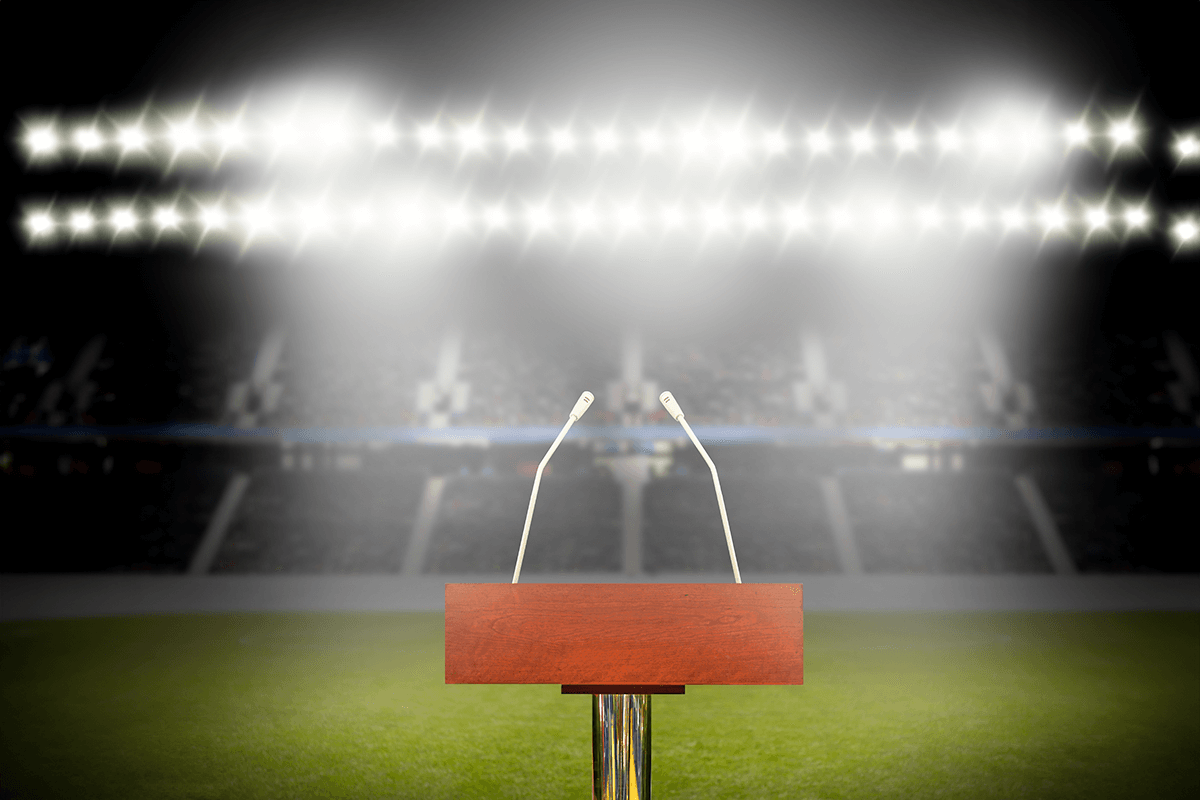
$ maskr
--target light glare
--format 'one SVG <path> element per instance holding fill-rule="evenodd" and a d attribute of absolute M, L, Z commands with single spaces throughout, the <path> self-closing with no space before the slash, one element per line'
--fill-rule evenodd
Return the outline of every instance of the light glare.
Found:
<path fill-rule="evenodd" d="M 50 128 L 46 127 L 31 130 L 28 136 L 28 145 L 34 154 L 43 155 L 54 151 L 58 145 L 58 139 L 54 131 Z"/>

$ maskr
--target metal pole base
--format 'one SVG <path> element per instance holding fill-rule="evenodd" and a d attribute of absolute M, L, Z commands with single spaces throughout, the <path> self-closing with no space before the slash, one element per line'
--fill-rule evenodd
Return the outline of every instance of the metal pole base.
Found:
<path fill-rule="evenodd" d="M 595 694 L 592 700 L 593 800 L 651 800 L 651 694 Z"/>

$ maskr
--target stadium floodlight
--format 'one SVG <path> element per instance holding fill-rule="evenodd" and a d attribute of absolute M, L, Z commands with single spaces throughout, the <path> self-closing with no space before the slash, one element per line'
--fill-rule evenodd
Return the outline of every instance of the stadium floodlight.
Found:
<path fill-rule="evenodd" d="M 318 132 L 317 139 L 323 149 L 327 151 L 340 149 L 346 146 L 349 139 L 349 133 L 345 125 L 335 121 L 321 127 Z"/>
<path fill-rule="evenodd" d="M 500 230 L 507 227 L 509 220 L 509 216 L 505 209 L 501 206 L 496 205 L 488 208 L 484 211 L 483 218 L 486 227 L 490 230 Z"/>
<path fill-rule="evenodd" d="M 554 223 L 554 218 L 549 209 L 544 205 L 538 205 L 527 209 L 526 216 L 526 221 L 531 233 L 536 233 L 550 229 Z"/>
<path fill-rule="evenodd" d="M 1136 136 L 1136 130 L 1131 119 L 1126 119 L 1115 122 L 1110 126 L 1109 135 L 1114 144 L 1117 148 L 1133 144 Z"/>
<path fill-rule="evenodd" d="M 243 224 L 249 237 L 252 238 L 261 233 L 273 231 L 275 223 L 275 215 L 266 202 L 244 207 L 242 218 Z"/>
<path fill-rule="evenodd" d="M 215 205 L 202 207 L 199 215 L 204 232 L 223 229 L 226 224 L 227 218 L 223 209 Z"/>
<path fill-rule="evenodd" d="M 723 132 L 718 139 L 722 154 L 727 159 L 742 158 L 746 153 L 748 148 L 748 144 L 744 135 L 739 129 L 731 129 Z"/>
<path fill-rule="evenodd" d="M 849 228 L 851 223 L 851 216 L 849 210 L 844 207 L 839 206 L 830 210 L 829 215 L 829 223 L 831 230 L 836 232 Z"/>
<path fill-rule="evenodd" d="M 556 154 L 561 154 L 570 152 L 574 150 L 577 144 L 575 135 L 567 128 L 561 128 L 552 132 L 551 137 L 551 144 Z"/>
<path fill-rule="evenodd" d="M 244 146 L 246 142 L 246 135 L 238 122 L 235 121 L 218 125 L 215 132 L 215 137 L 220 146 L 222 154 L 226 153 L 230 150 Z"/>
<path fill-rule="evenodd" d="M 693 126 L 680 132 L 679 141 L 681 147 L 685 154 L 689 155 L 697 155 L 706 151 L 709 147 L 710 143 L 704 130 L 699 126 Z"/>
<path fill-rule="evenodd" d="M 668 230 L 673 230 L 681 228 L 684 223 L 684 215 L 681 209 L 676 205 L 672 205 L 662 208 L 661 215 L 664 228 Z"/>
<path fill-rule="evenodd" d="M 332 220 L 330 214 L 321 202 L 302 205 L 297 216 L 299 221 L 306 236 L 326 231 L 330 228 Z"/>
<path fill-rule="evenodd" d="M 1024 227 L 1026 223 L 1026 217 L 1023 211 L 1017 207 L 1013 207 L 1003 211 L 1000 216 L 1003 225 L 1006 231 L 1017 230 Z"/>
<path fill-rule="evenodd" d="M 870 152 L 874 146 L 874 138 L 869 128 L 864 128 L 853 132 L 851 136 L 851 145 L 856 153 L 863 153 Z"/>
<path fill-rule="evenodd" d="M 960 150 L 962 146 L 962 138 L 960 133 L 953 128 L 938 130 L 937 138 L 938 144 L 943 152 L 956 152 Z"/>
<path fill-rule="evenodd" d="M 748 231 L 758 231 L 763 229 L 766 223 L 766 219 L 762 210 L 756 207 L 752 207 L 744 210 L 742 216 L 743 227 Z"/>
<path fill-rule="evenodd" d="M 977 131 L 975 135 L 975 145 L 978 152 L 985 155 L 989 155 L 994 153 L 999 149 L 1000 143 L 1000 135 L 994 128 L 985 128 Z"/>
<path fill-rule="evenodd" d="M 200 135 L 191 119 L 169 125 L 168 137 L 176 154 L 199 147 Z"/>
<path fill-rule="evenodd" d="M 598 224 L 598 216 L 594 208 L 590 205 L 577 206 L 572 210 L 571 217 L 574 226 L 577 232 L 594 229 Z"/>
<path fill-rule="evenodd" d="M 926 206 L 918 210 L 918 220 L 921 226 L 926 229 L 939 227 L 942 224 L 943 216 L 940 210 L 935 206 Z"/>
<path fill-rule="evenodd" d="M 38 155 L 46 155 L 55 151 L 58 146 L 58 137 L 52 128 L 48 127 L 40 127 L 31 130 L 27 136 L 27 145 L 33 154 Z"/>
<path fill-rule="evenodd" d="M 131 126 L 122 128 L 118 131 L 117 138 L 123 153 L 127 153 L 133 150 L 139 150 L 144 149 L 147 143 L 147 137 L 143 129 L 139 126 Z"/>
<path fill-rule="evenodd" d="M 522 127 L 514 127 L 506 130 L 504 138 L 507 147 L 510 152 L 520 151 L 524 151 L 528 149 L 530 143 L 528 134 Z"/>
<path fill-rule="evenodd" d="M 1057 206 L 1042 208 L 1039 216 L 1039 220 L 1047 233 L 1057 230 L 1065 229 L 1067 222 L 1066 214 Z"/>
<path fill-rule="evenodd" d="M 352 208 L 348 213 L 349 218 L 352 230 L 357 232 L 369 227 L 375 223 L 375 214 L 371 206 L 365 203 L 361 203 Z"/>
<path fill-rule="evenodd" d="M 1102 207 L 1094 207 L 1086 210 L 1085 217 L 1090 231 L 1095 231 L 1108 225 L 1110 216 L 1106 209 Z"/>
<path fill-rule="evenodd" d="M 624 232 L 636 229 L 641 227 L 643 220 L 642 215 L 636 204 L 629 203 L 619 206 L 616 213 L 616 219 L 619 229 Z"/>
<path fill-rule="evenodd" d="M 1144 207 L 1138 206 L 1127 208 L 1123 216 L 1126 224 L 1130 228 L 1141 228 L 1146 226 L 1149 221 L 1149 215 Z"/>
<path fill-rule="evenodd" d="M 154 220 L 161 230 L 178 227 L 181 220 L 179 213 L 172 207 L 161 207 L 154 212 Z"/>
<path fill-rule="evenodd" d="M 1192 159 L 1200 155 L 1200 143 L 1193 134 L 1188 134 L 1178 137 L 1175 143 L 1175 148 L 1179 154 L 1181 160 Z"/>
<path fill-rule="evenodd" d="M 619 142 L 616 132 L 610 127 L 596 131 L 594 138 L 594 143 L 596 150 L 600 153 L 604 154 L 613 152 L 617 149 Z"/>
<path fill-rule="evenodd" d="M 969 231 L 982 229 L 986 223 L 986 217 L 983 211 L 977 207 L 970 207 L 962 211 L 960 216 L 964 229 Z"/>
<path fill-rule="evenodd" d="M 420 127 L 417 132 L 417 137 L 420 144 L 423 149 L 431 149 L 440 147 L 443 140 L 443 133 L 435 123 L 429 123 Z"/>
<path fill-rule="evenodd" d="M 485 140 L 484 135 L 480 127 L 477 125 L 459 126 L 457 133 L 457 138 L 459 146 L 464 153 L 468 153 L 480 151 L 484 150 Z"/>
<path fill-rule="evenodd" d="M 103 137 L 95 127 L 82 127 L 76 130 L 74 136 L 74 141 L 79 150 L 85 153 L 93 151 L 102 147 L 104 143 Z"/>
<path fill-rule="evenodd" d="M 1195 240 L 1200 234 L 1200 228 L 1193 219 L 1181 219 L 1172 228 L 1172 232 L 1181 245 Z"/>
<path fill-rule="evenodd" d="M 895 226 L 896 220 L 896 214 L 893 208 L 889 205 L 881 205 L 875 208 L 873 216 L 873 221 L 876 228 L 883 230 L 890 229 Z"/>
<path fill-rule="evenodd" d="M 442 218 L 446 228 L 452 231 L 459 230 L 463 230 L 469 227 L 470 223 L 470 216 L 465 206 L 461 203 L 446 206 L 443 210 Z"/>
<path fill-rule="evenodd" d="M 95 220 L 92 214 L 87 211 L 78 211 L 73 213 L 70 218 L 70 223 L 71 227 L 75 233 L 85 233 L 91 231 L 95 224 Z"/>
<path fill-rule="evenodd" d="M 823 130 L 809 132 L 807 136 L 807 143 L 813 154 L 821 154 L 828 153 L 832 147 L 832 142 L 828 134 Z"/>
<path fill-rule="evenodd" d="M 788 145 L 788 141 L 782 131 L 776 130 L 766 132 L 763 137 L 763 145 L 765 152 L 769 155 L 780 155 L 787 151 Z"/>
<path fill-rule="evenodd" d="M 724 208 L 718 205 L 707 206 L 704 212 L 703 217 L 706 226 L 710 231 L 714 230 L 725 229 L 728 225 L 728 215 Z"/>
<path fill-rule="evenodd" d="M 661 152 L 663 145 L 663 136 L 657 129 L 646 129 L 639 132 L 638 137 L 638 142 L 643 151 L 647 153 L 656 153 Z"/>
<path fill-rule="evenodd" d="M 1068 147 L 1084 146 L 1088 143 L 1091 137 L 1091 132 L 1085 122 L 1077 121 L 1067 125 L 1064 130 L 1064 134 Z"/>
<path fill-rule="evenodd" d="M 900 153 L 915 152 L 918 146 L 918 139 L 915 131 L 910 128 L 906 129 L 897 130 L 894 135 L 894 140 L 897 151 Z"/>
<path fill-rule="evenodd" d="M 122 208 L 113 211 L 109 218 L 109 222 L 113 229 L 118 233 L 135 229 L 138 220 L 135 214 L 131 208 Z"/>
<path fill-rule="evenodd" d="M 790 231 L 794 231 L 807 228 L 810 223 L 810 217 L 806 210 L 801 206 L 791 206 L 785 209 L 783 216 L 785 224 Z"/>
<path fill-rule="evenodd" d="M 388 121 L 376 123 L 370 130 L 370 137 L 378 147 L 385 147 L 394 146 L 398 140 L 398 135 L 393 125 Z"/>
<path fill-rule="evenodd" d="M 45 234 L 53 230 L 55 226 L 53 220 L 49 214 L 45 212 L 38 212 L 30 216 L 27 223 L 33 235 L 37 236 Z"/>

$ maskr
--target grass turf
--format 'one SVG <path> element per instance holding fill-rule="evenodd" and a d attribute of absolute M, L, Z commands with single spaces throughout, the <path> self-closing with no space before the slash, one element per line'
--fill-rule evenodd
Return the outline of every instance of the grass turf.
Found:
<path fill-rule="evenodd" d="M 40 621 L 0 624 L 0 798 L 589 798 L 590 697 L 560 695 L 557 686 L 445 686 L 441 614 L 259 614 Z M 689 687 L 685 696 L 657 696 L 653 702 L 653 775 L 656 798 L 854 798 L 858 797 L 1065 798 L 1196 797 L 1200 789 L 1200 614 L 845 614 L 807 613 L 805 687 Z"/>

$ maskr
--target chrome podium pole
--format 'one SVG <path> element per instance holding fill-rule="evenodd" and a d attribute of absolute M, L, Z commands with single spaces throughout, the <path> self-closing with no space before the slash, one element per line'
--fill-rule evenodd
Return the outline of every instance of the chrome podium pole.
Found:
<path fill-rule="evenodd" d="M 648 800 L 651 796 L 651 694 L 594 694 L 592 712 L 593 800 Z"/>

